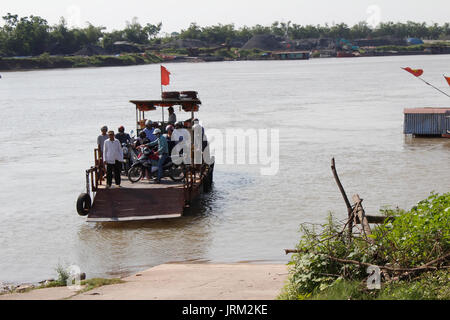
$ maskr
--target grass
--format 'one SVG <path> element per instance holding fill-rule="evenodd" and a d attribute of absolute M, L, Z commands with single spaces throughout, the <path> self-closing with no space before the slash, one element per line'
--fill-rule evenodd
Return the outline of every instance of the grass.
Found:
<path fill-rule="evenodd" d="M 39 286 L 34 286 L 20 292 L 22 293 L 29 292 L 33 290 L 49 288 L 65 287 L 70 276 L 66 268 L 60 265 L 55 269 L 58 275 L 57 280 L 51 281 L 43 284 Z M 97 288 L 103 286 L 123 283 L 126 282 L 118 278 L 110 278 L 112 279 L 104 278 L 91 278 L 93 279 L 82 280 L 80 284 L 85 287 L 75 293 L 75 295 L 89 291 Z M 2 293 L 2 294 L 15 293 L 18 291 L 12 290 L 9 292 Z"/>
<path fill-rule="evenodd" d="M 413 280 L 405 280 L 382 285 L 381 290 L 367 290 L 365 281 L 345 280 L 340 279 L 324 290 L 316 290 L 312 293 L 301 295 L 301 294 L 296 297 L 291 296 L 292 290 L 287 285 L 278 297 L 279 300 L 378 300 L 450 300 L 450 284 L 448 280 L 450 277 L 450 271 L 446 270 L 442 270 L 435 272 L 428 272 Z"/>

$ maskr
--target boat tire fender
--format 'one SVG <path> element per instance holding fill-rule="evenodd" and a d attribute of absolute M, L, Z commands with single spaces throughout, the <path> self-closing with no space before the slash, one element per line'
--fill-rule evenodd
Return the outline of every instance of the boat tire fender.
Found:
<path fill-rule="evenodd" d="M 83 194 L 80 194 L 77 200 L 76 206 L 78 214 L 81 216 L 85 216 L 88 214 L 91 207 L 91 199 L 90 195 L 86 193 L 81 193 Z"/>

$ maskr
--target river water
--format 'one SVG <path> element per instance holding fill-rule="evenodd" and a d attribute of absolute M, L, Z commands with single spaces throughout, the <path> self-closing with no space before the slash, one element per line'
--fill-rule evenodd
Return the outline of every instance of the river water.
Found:
<path fill-rule="evenodd" d="M 105 124 L 114 129 L 123 124 L 128 131 L 134 126 L 135 110 L 129 99 L 157 98 L 160 94 L 159 65 L 18 72 L 3 72 L 0 81 L 0 282 L 33 282 L 56 276 L 55 267 L 76 264 L 90 277 L 122 275 L 170 261 L 259 262 L 288 262 L 283 249 L 294 247 L 299 237 L 299 224 L 324 222 L 330 210 L 341 220 L 346 216 L 346 208 L 331 173 L 330 160 L 335 157 L 339 175 L 348 195 L 358 193 L 363 199 L 367 213 L 377 213 L 382 206 L 409 208 L 432 191 L 442 193 L 450 190 L 450 139 L 415 139 L 402 135 L 403 107 L 448 107 L 450 101 L 399 68 L 404 66 L 419 67 L 425 70 L 424 78 L 448 91 L 441 73 L 449 72 L 450 56 L 383 57 L 344 59 L 318 59 L 306 61 L 265 61 L 167 64 L 172 80 L 170 90 L 198 90 L 203 104 L 198 115 L 206 129 L 279 129 L 279 172 L 271 176 L 261 175 L 259 165 L 216 165 L 214 190 L 197 202 L 181 219 L 119 224 L 90 224 L 76 214 L 75 200 L 85 187 L 84 170 L 91 166 L 96 139 L 100 127 Z M 189 117 L 176 110 L 180 119 Z"/>

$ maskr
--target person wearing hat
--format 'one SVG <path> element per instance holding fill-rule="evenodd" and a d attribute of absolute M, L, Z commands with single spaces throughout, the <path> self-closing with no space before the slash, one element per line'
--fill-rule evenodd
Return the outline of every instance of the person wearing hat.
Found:
<path fill-rule="evenodd" d="M 108 137 L 107 132 L 108 131 L 108 127 L 105 125 L 99 130 L 101 130 L 101 134 L 99 135 L 97 139 L 97 143 L 99 159 L 99 173 L 100 177 L 103 177 L 105 173 L 105 168 L 103 165 L 103 146 L 106 139 L 107 141 Z"/>
<path fill-rule="evenodd" d="M 111 187 L 113 175 L 114 171 L 114 178 L 116 186 L 120 186 L 121 182 L 121 176 L 120 176 L 123 159 L 123 150 L 119 141 L 115 139 L 114 131 L 109 131 L 108 134 L 109 139 L 105 140 L 103 148 L 103 158 L 104 164 L 107 169 L 107 188 Z"/>
<path fill-rule="evenodd" d="M 108 138 L 107 131 L 108 131 L 108 127 L 106 125 L 102 127 L 101 128 L 101 136 L 100 134 L 97 139 L 98 149 L 101 156 L 103 152 L 103 147 L 105 140 L 109 139 Z"/>
<path fill-rule="evenodd" d="M 150 142 L 152 142 L 156 140 L 157 139 L 153 132 L 154 132 L 153 124 L 151 120 L 149 118 L 145 123 L 145 128 L 141 131 L 145 132 L 146 135 Z"/>
<path fill-rule="evenodd" d="M 125 143 L 129 143 L 131 140 L 131 138 L 129 134 L 127 133 L 125 133 L 125 129 L 124 126 L 120 126 L 118 129 L 118 133 L 115 136 L 115 137 L 121 144 Z"/>
<path fill-rule="evenodd" d="M 169 154 L 167 138 L 164 136 L 159 128 L 156 128 L 153 132 L 157 139 L 157 140 L 149 143 L 145 146 L 151 147 L 156 146 L 157 144 L 158 148 L 157 152 L 159 157 L 158 164 L 158 173 L 156 183 L 161 183 L 161 181 L 163 174 L 163 166 Z"/>

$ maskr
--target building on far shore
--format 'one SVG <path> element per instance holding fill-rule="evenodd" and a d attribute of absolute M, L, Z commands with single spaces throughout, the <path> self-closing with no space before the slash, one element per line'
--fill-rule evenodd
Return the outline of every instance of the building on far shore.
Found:
<path fill-rule="evenodd" d="M 310 52 L 308 51 L 277 51 L 271 53 L 272 58 L 273 58 L 277 60 L 308 60 L 310 56 Z"/>

